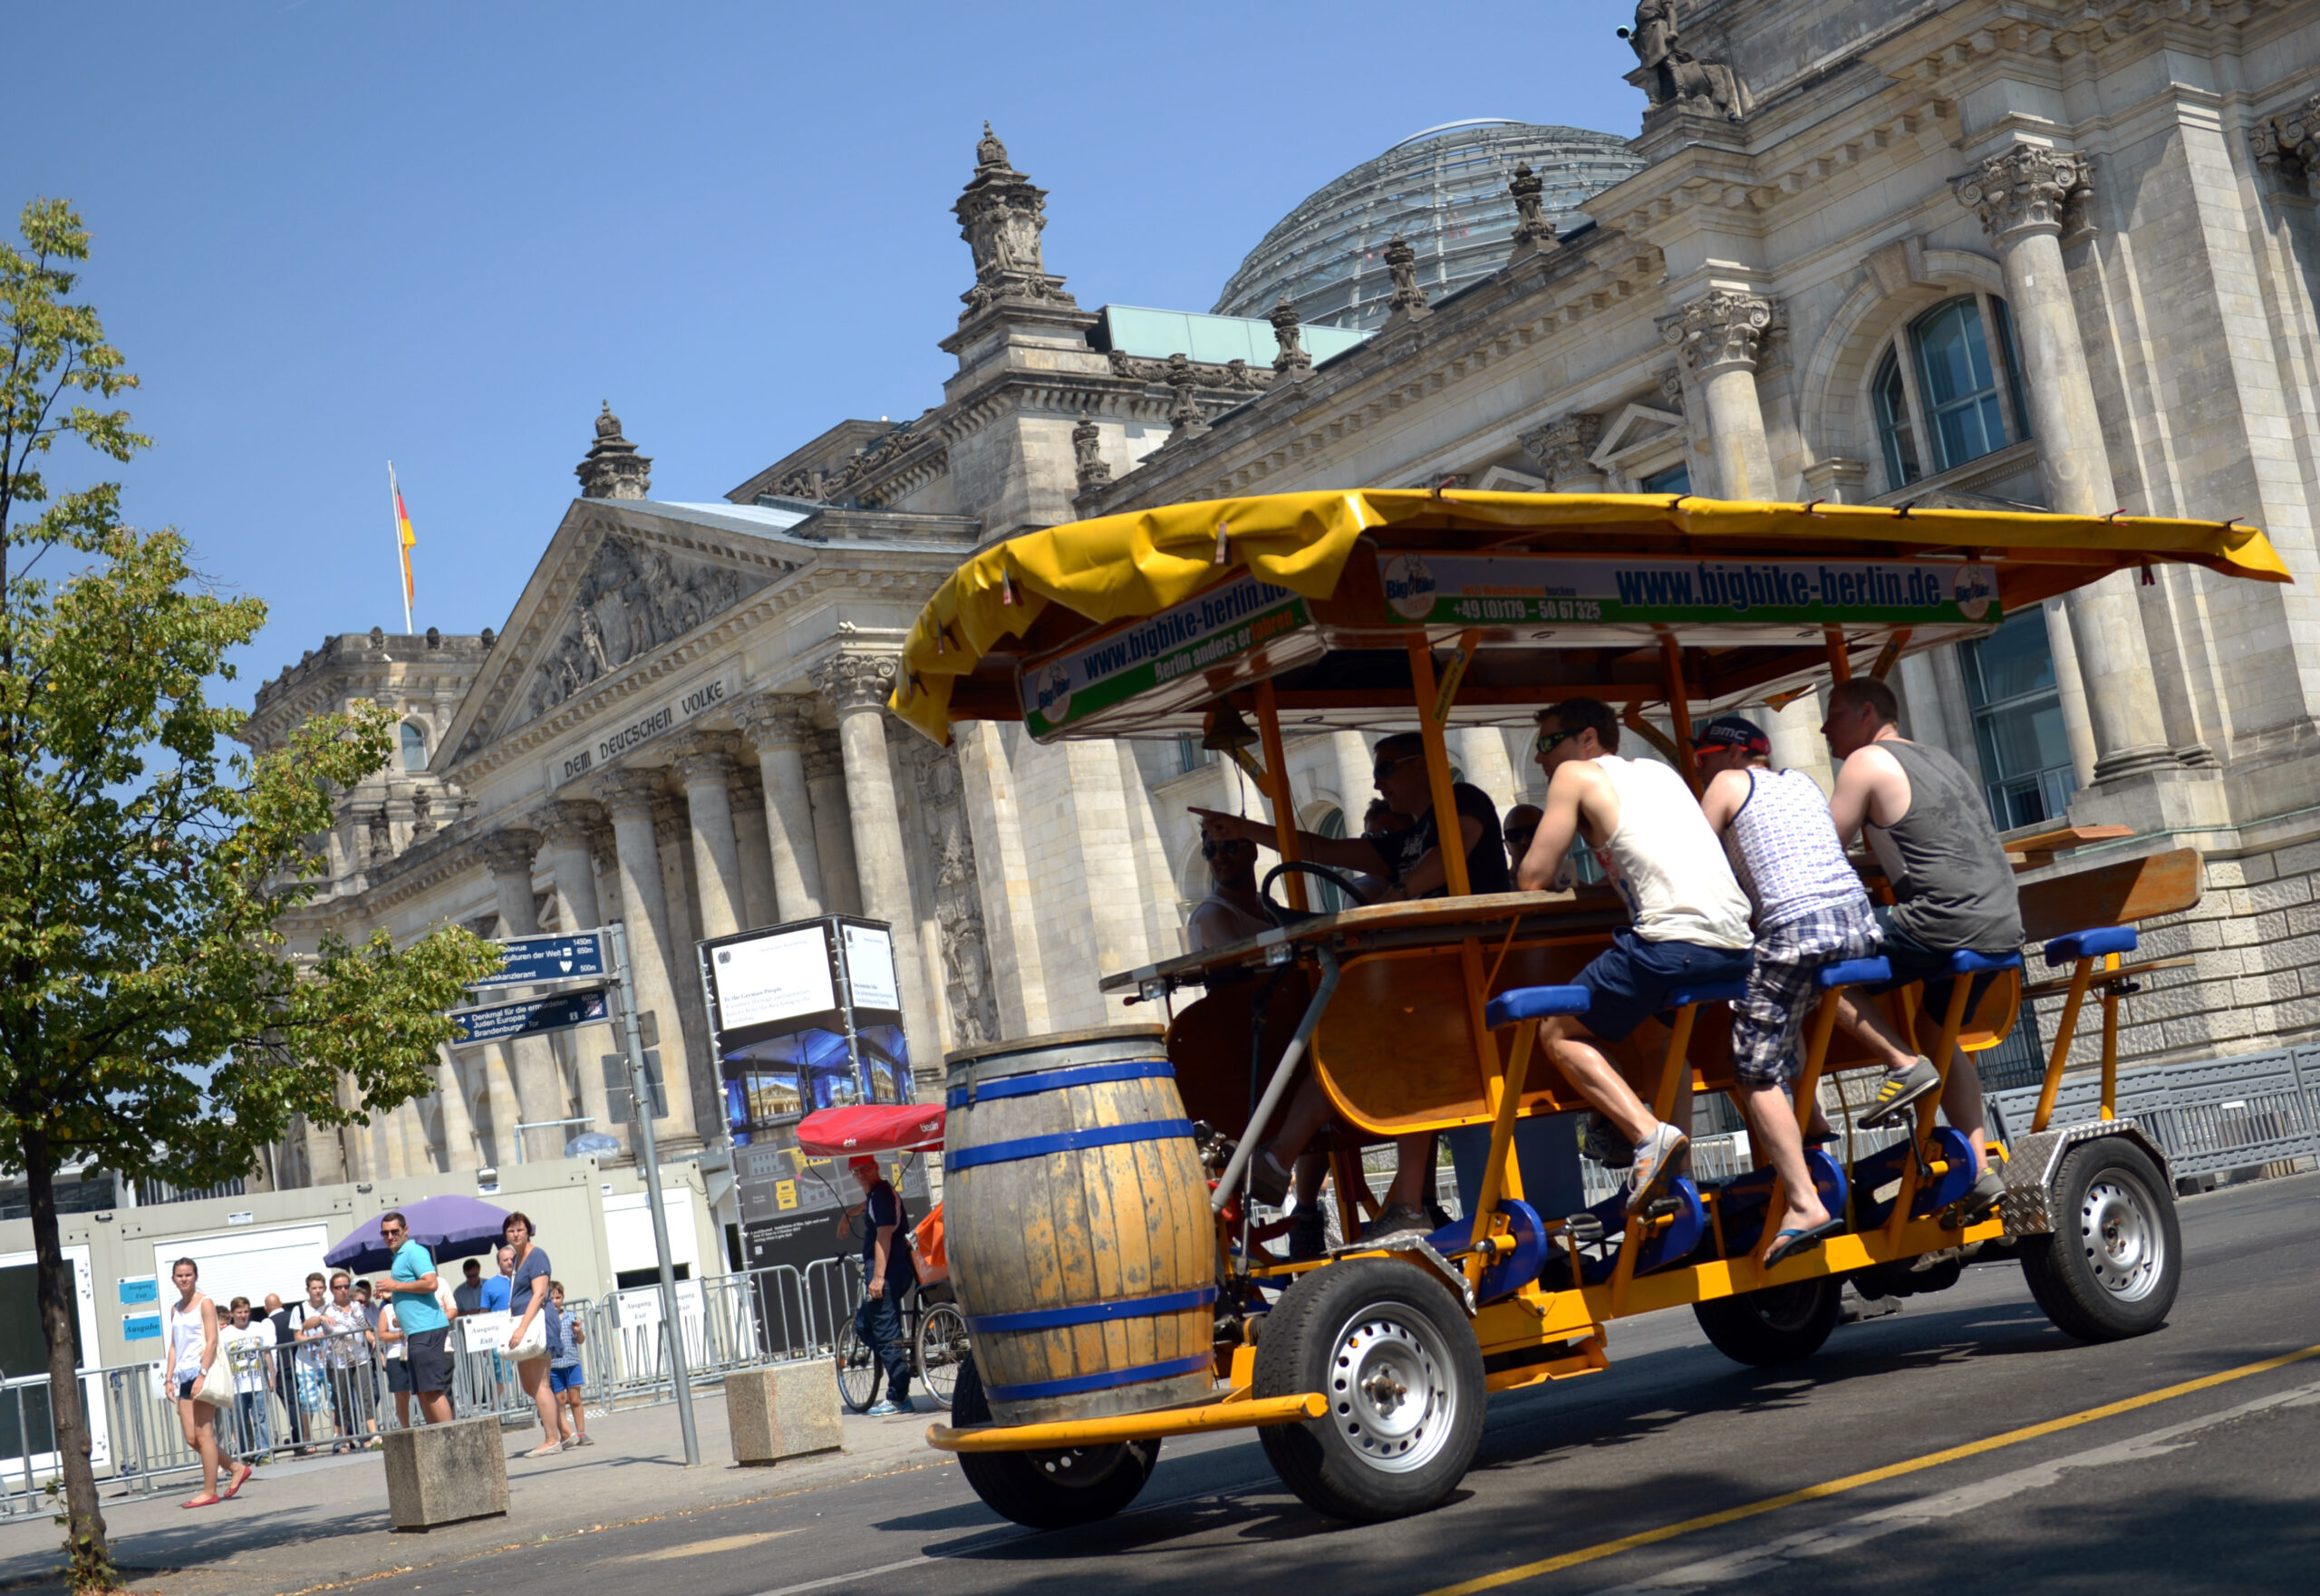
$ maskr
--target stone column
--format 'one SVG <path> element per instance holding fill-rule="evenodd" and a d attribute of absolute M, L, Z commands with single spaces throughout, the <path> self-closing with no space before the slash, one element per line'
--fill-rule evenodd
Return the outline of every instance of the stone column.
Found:
<path fill-rule="evenodd" d="M 895 665 L 894 657 L 843 653 L 826 663 L 816 673 L 817 684 L 836 711 L 856 869 L 865 917 L 889 923 L 894 930 L 896 965 L 914 1072 L 939 1065 L 940 1031 L 927 998 L 923 967 L 915 953 L 917 915 L 911 900 L 903 833 L 885 733 L 886 701 L 892 690 Z"/>
<path fill-rule="evenodd" d="M 1368 740 L 1358 731 L 1341 730 L 1330 733 L 1330 743 L 1347 837 L 1358 837 L 1362 834 L 1365 811 L 1376 796 L 1371 752 Z"/>
<path fill-rule="evenodd" d="M 1954 181 L 1957 197 L 1977 212 L 1999 254 L 2028 393 L 2031 434 L 2037 443 L 2051 509 L 2063 514 L 2101 517 L 2118 508 L 2102 433 L 2101 421 L 2059 244 L 2064 208 L 2091 193 L 2083 156 L 2019 143 Z M 2131 573 L 2119 572 L 2070 593 L 2067 645 L 2074 643 L 2096 749 L 2095 782 L 2180 765 L 2169 741 Z"/>
<path fill-rule="evenodd" d="M 664 792 L 653 803 L 654 828 L 667 895 L 671 983 L 676 998 L 682 1033 L 682 1049 L 692 1069 L 695 1123 L 705 1141 L 723 1117 L 715 1099 L 717 1073 L 701 978 L 697 943 L 702 937 L 701 881 L 695 867 L 690 806 Z"/>
<path fill-rule="evenodd" d="M 595 784 L 596 795 L 612 819 L 624 921 L 627 929 L 634 1001 L 640 1011 L 654 1014 L 660 1035 L 659 1051 L 670 1116 L 656 1127 L 656 1136 L 663 1154 L 701 1145 L 694 1120 L 681 1013 L 672 984 L 668 908 L 653 825 L 652 801 L 661 790 L 657 771 L 622 769 L 605 773 Z"/>
<path fill-rule="evenodd" d="M 450 1172 L 472 1171 L 480 1166 L 469 1100 L 459 1068 L 448 1046 L 439 1049 L 437 1071 L 441 1108 L 446 1170 Z"/>
<path fill-rule="evenodd" d="M 1536 430 L 1521 435 L 1518 440 L 1525 453 L 1539 463 L 1550 491 L 1558 493 L 1588 494 L 1606 492 L 1608 485 L 1604 472 L 1589 458 L 1600 442 L 1602 417 L 1593 412 L 1571 412 Z"/>
<path fill-rule="evenodd" d="M 533 823 L 546 839 L 555 877 L 560 924 L 575 932 L 599 927 L 603 924 L 591 852 L 591 833 L 602 821 L 595 805 L 578 802 L 555 803 L 534 817 Z M 601 1059 L 619 1048 L 617 1034 L 611 1026 L 591 1027 L 574 1032 L 575 1079 L 582 1113 L 593 1120 L 588 1129 L 612 1135 L 627 1144 L 629 1126 L 613 1124 Z"/>
<path fill-rule="evenodd" d="M 1764 710 L 1759 718 L 1772 741 L 1772 759 L 1775 768 L 1801 769 L 1812 777 L 1826 794 L 1834 789 L 1828 746 L 1819 729 L 1822 718 L 1819 692 L 1806 692 L 1779 711 Z"/>
<path fill-rule="evenodd" d="M 758 770 L 747 761 L 739 764 L 731 785 L 734 830 L 740 884 L 740 914 L 744 930 L 771 925 L 778 920 L 773 886 L 768 832 L 763 814 L 763 791 Z"/>
<path fill-rule="evenodd" d="M 826 913 L 822 871 L 806 765 L 810 711 L 804 701 L 791 695 L 765 693 L 745 701 L 736 711 L 743 733 L 756 748 L 764 786 L 764 806 L 777 916 L 783 921 L 808 919 Z"/>
<path fill-rule="evenodd" d="M 520 1121 L 543 1122 L 565 1117 L 566 1101 L 560 1069 L 546 1037 L 527 1037 L 505 1045 L 515 1088 L 517 1117 L 494 1126 L 495 1139 L 502 1143 L 500 1156 L 515 1157 L 517 1135 L 528 1136 L 521 1150 L 525 1159 L 560 1153 L 562 1139 L 556 1130 L 517 1133 L 513 1127 Z M 487 835 L 477 841 L 477 851 L 490 869 L 504 933 L 507 936 L 530 936 L 539 932 L 533 886 L 533 866 L 542 837 L 529 829 L 509 829 Z M 495 1120 L 500 1106 L 494 1102 Z"/>
<path fill-rule="evenodd" d="M 1758 349 L 1774 317 L 1774 302 L 1751 293 L 1717 287 L 1660 323 L 1664 338 L 1679 346 L 1703 399 L 1718 496 L 1735 500 L 1766 500 L 1773 496 L 1773 472 L 1755 376 Z"/>
<path fill-rule="evenodd" d="M 817 739 L 805 751 L 804 770 L 809 794 L 814 841 L 821 864 L 820 914 L 862 914 L 862 907 L 842 753 Z"/>
<path fill-rule="evenodd" d="M 740 861 L 732 816 L 730 788 L 733 767 L 729 738 L 705 736 L 691 739 L 680 751 L 676 765 L 685 793 L 690 819 L 690 843 L 697 884 L 701 934 L 703 940 L 728 935 L 740 929 L 741 889 Z"/>

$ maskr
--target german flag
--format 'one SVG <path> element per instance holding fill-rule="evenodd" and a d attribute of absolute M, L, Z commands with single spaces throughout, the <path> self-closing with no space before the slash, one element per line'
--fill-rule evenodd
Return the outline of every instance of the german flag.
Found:
<path fill-rule="evenodd" d="M 415 547 L 415 534 L 390 461 L 390 482 L 407 614 L 415 598 L 415 593 L 410 551 Z"/>

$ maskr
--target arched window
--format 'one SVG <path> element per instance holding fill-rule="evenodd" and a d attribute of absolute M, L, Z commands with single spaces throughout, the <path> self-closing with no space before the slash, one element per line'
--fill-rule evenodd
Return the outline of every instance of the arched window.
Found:
<path fill-rule="evenodd" d="M 2003 299 L 1978 294 L 1948 300 L 1917 317 L 1884 355 L 1870 386 L 1890 490 L 1897 491 L 1930 472 L 1945 472 L 2022 440 L 2028 435 L 2009 314 Z"/>
<path fill-rule="evenodd" d="M 401 727 L 401 755 L 403 769 L 407 771 L 425 770 L 428 761 L 427 738 L 423 728 L 406 721 Z"/>

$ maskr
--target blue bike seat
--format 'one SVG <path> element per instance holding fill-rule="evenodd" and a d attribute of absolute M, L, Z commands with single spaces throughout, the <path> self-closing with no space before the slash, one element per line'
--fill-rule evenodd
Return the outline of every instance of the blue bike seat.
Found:
<path fill-rule="evenodd" d="M 1489 1001 L 1485 1008 L 1485 1024 L 1493 1030 L 1519 1021 L 1567 1015 L 1585 1015 L 1590 1005 L 1590 994 L 1587 988 L 1575 985 L 1545 985 L 1508 990 Z"/>
<path fill-rule="evenodd" d="M 1949 965 L 1952 974 L 1968 976 L 2020 969 L 2022 962 L 2019 953 L 1991 957 L 1962 950 L 1950 953 Z"/>
<path fill-rule="evenodd" d="M 1815 972 L 1815 983 L 1818 989 L 1824 991 L 1845 986 L 1880 984 L 1891 981 L 1893 977 L 1890 961 L 1881 955 L 1841 961 L 1820 967 Z"/>
<path fill-rule="evenodd" d="M 2052 941 L 2045 945 L 2044 956 L 2049 966 L 2058 966 L 2083 958 L 2135 952 L 2138 944 L 2137 932 L 2132 927 L 2108 926 L 2075 932 Z"/>

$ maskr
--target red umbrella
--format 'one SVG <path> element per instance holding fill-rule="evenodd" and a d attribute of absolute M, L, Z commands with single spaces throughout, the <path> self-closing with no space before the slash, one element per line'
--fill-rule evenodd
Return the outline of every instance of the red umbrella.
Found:
<path fill-rule="evenodd" d="M 802 1119 L 798 1127 L 798 1146 L 807 1154 L 818 1156 L 876 1153 L 938 1150 L 943 1146 L 945 1109 L 938 1105 L 862 1105 L 821 1109 Z"/>

